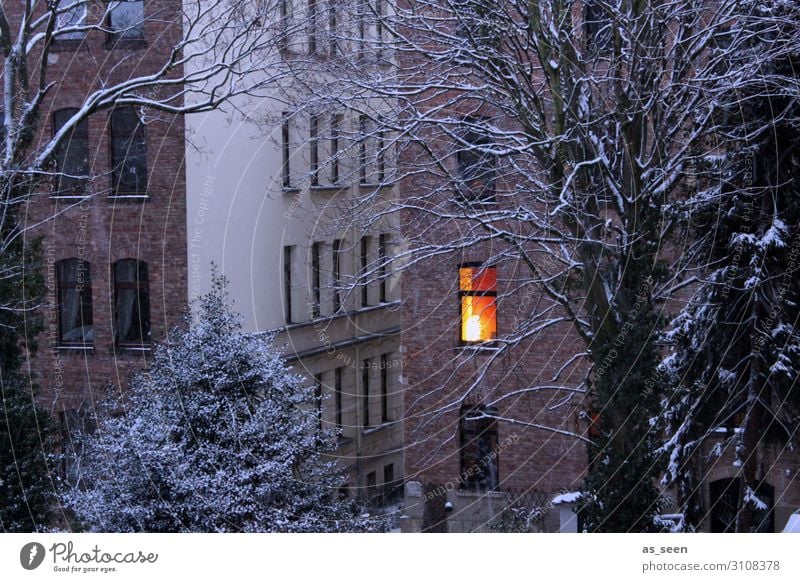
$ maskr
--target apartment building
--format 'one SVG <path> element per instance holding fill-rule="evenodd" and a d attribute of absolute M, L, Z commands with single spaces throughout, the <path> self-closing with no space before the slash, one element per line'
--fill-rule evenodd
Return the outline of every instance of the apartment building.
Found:
<path fill-rule="evenodd" d="M 183 169 L 184 129 L 182 118 L 165 113 L 146 121 L 137 107 L 121 105 L 102 109 L 72 129 L 64 147 L 57 153 L 52 179 L 43 182 L 26 207 L 27 241 L 41 240 L 46 292 L 42 311 L 44 328 L 38 337 L 38 351 L 29 363 L 31 379 L 39 388 L 38 399 L 60 422 L 65 442 L 107 392 L 126 385 L 131 374 L 146 367 L 154 343 L 164 340 L 169 328 L 179 323 L 187 302 L 185 174 Z M 58 35 L 49 47 L 47 62 L 54 85 L 45 98 L 41 126 L 44 140 L 55 134 L 85 104 L 88 96 L 104 87 L 158 71 L 170 50 L 181 39 L 179 6 L 165 0 L 104 5 L 80 5 L 57 15 L 56 28 L 91 24 L 91 30 L 78 30 Z"/>
<path fill-rule="evenodd" d="M 234 101 L 235 108 L 187 117 L 186 174 L 187 178 L 188 290 L 190 300 L 209 289 L 212 263 L 229 279 L 229 292 L 248 332 L 272 334 L 296 372 L 316 387 L 319 400 L 319 425 L 341 431 L 336 455 L 349 480 L 342 493 L 387 506 L 402 493 L 403 463 L 402 395 L 400 389 L 399 316 L 399 280 L 392 270 L 391 259 L 397 240 L 397 223 L 390 217 L 378 218 L 368 226 L 350 219 L 345 210 L 347 201 L 369 191 L 385 197 L 395 196 L 391 152 L 367 132 L 367 116 L 341 107 L 307 105 L 300 100 L 286 105 L 294 86 L 290 80 L 277 82 L 271 97 Z M 340 14 L 317 8 L 316 3 L 282 2 L 278 25 L 285 35 L 280 46 L 282 60 L 275 67 L 290 67 L 293 60 L 310 62 L 351 48 L 348 43 L 328 40 Z"/>

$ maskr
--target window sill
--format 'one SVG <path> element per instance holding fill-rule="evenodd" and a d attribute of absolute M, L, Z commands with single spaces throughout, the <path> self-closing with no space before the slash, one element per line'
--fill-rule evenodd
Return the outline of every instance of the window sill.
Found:
<path fill-rule="evenodd" d="M 85 193 L 83 194 L 50 194 L 49 198 L 52 200 L 83 200 L 91 198 L 93 194 Z"/>
<path fill-rule="evenodd" d="M 140 194 L 136 194 L 132 193 L 130 194 L 112 194 L 108 196 L 108 200 L 120 200 L 143 201 L 149 199 L 150 195 L 146 193 Z"/>
<path fill-rule="evenodd" d="M 285 194 L 299 194 L 301 190 L 299 187 L 289 186 L 282 186 L 282 192 Z"/>
<path fill-rule="evenodd" d="M 94 352 L 95 348 L 93 344 L 76 344 L 72 345 L 66 344 L 59 344 L 53 347 L 55 350 L 61 352 Z"/>
<path fill-rule="evenodd" d="M 496 340 L 492 340 L 484 343 L 462 343 L 456 346 L 455 350 L 466 351 L 476 351 L 497 352 L 501 350 L 501 347 Z"/>
<path fill-rule="evenodd" d="M 116 344 L 114 347 L 115 351 L 136 352 L 150 352 L 154 349 L 149 345 L 132 345 Z"/>

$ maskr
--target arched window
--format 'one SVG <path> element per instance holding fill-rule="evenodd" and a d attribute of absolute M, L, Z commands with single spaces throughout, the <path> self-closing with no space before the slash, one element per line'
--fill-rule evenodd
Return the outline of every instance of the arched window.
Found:
<path fill-rule="evenodd" d="M 91 344 L 94 338 L 93 333 L 92 294 L 91 286 L 90 267 L 88 262 L 77 259 L 68 259 L 60 261 L 56 264 L 57 276 L 59 343 L 63 345 L 82 345 Z"/>
<path fill-rule="evenodd" d="M 54 196 L 84 195 L 86 191 L 89 166 L 88 121 L 84 119 L 71 128 L 58 148 L 55 155 L 55 166 L 56 177 L 54 185 Z M 80 110 L 73 108 L 65 108 L 55 112 L 53 116 L 54 135 L 58 133 L 74 116 Z"/>
<path fill-rule="evenodd" d="M 121 107 L 112 111 L 110 120 L 112 177 L 112 195 L 121 196 L 147 194 L 147 161 L 145 135 L 144 127 L 133 107 Z"/>
<path fill-rule="evenodd" d="M 115 308 L 114 323 L 115 340 L 118 345 L 139 346 L 150 342 L 149 283 L 149 276 L 147 263 L 133 259 L 126 259 L 115 262 L 113 266 L 114 296 L 114 304 Z"/>

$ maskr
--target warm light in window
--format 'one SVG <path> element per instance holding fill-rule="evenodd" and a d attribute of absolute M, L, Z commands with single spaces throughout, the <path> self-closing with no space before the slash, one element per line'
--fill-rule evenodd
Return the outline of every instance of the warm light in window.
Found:
<path fill-rule="evenodd" d="M 466 343 L 491 341 L 496 338 L 496 267 L 485 267 L 470 265 L 460 267 L 459 275 L 461 310 L 461 341 Z"/>

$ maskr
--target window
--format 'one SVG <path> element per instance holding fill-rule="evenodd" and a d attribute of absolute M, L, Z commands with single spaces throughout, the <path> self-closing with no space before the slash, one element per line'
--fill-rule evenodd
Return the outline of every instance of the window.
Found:
<path fill-rule="evenodd" d="M 71 27 L 81 26 L 86 24 L 86 4 L 74 5 L 77 0 L 60 0 L 58 7 L 59 11 L 57 15 L 56 22 L 55 38 L 58 42 L 67 41 L 80 41 L 84 39 L 86 34 L 85 30 L 65 30 Z"/>
<path fill-rule="evenodd" d="M 367 119 L 366 115 L 361 114 L 358 121 L 359 127 L 358 161 L 359 169 L 359 180 L 361 184 L 367 183 Z"/>
<path fill-rule="evenodd" d="M 283 246 L 283 289 L 284 311 L 285 321 L 287 324 L 292 323 L 292 264 L 293 246 Z"/>
<path fill-rule="evenodd" d="M 84 195 L 86 191 L 89 166 L 88 123 L 85 118 L 70 129 L 55 154 L 55 166 L 56 177 L 54 187 L 54 196 Z M 54 134 L 56 134 L 78 113 L 79 109 L 69 108 L 56 111 L 53 116 Z"/>
<path fill-rule="evenodd" d="M 340 293 L 341 279 L 341 239 L 335 239 L 332 244 L 332 271 L 333 279 L 332 283 L 333 289 L 333 307 L 334 313 L 338 312 L 341 308 L 341 297 Z"/>
<path fill-rule="evenodd" d="M 367 473 L 366 484 L 366 493 L 367 497 L 370 501 L 374 501 L 376 499 L 377 489 L 377 473 L 374 471 Z"/>
<path fill-rule="evenodd" d="M 134 39 L 139 40 L 144 39 L 144 2 L 140 0 L 116 0 L 109 3 L 109 9 L 108 25 L 110 33 L 110 40 L 113 41 Z"/>
<path fill-rule="evenodd" d="M 308 0 L 308 53 L 313 55 L 317 53 L 317 0 Z"/>
<path fill-rule="evenodd" d="M 284 188 L 289 188 L 292 186 L 290 161 L 291 153 L 290 134 L 289 113 L 285 112 L 282 115 L 281 139 L 282 161 L 282 179 Z"/>
<path fill-rule="evenodd" d="M 147 192 L 147 160 L 144 127 L 133 107 L 123 107 L 114 110 L 111 114 L 111 150 L 112 172 L 112 195 L 141 195 Z"/>
<path fill-rule="evenodd" d="M 459 291 L 461 315 L 460 341 L 465 344 L 491 341 L 496 339 L 497 324 L 496 319 L 496 267 L 484 267 L 479 263 L 465 263 L 459 269 Z"/>
<path fill-rule="evenodd" d="M 311 262 L 312 302 L 312 318 L 316 318 L 320 316 L 321 292 L 321 279 L 320 256 L 320 251 L 321 243 L 317 242 L 312 244 L 311 251 Z"/>
<path fill-rule="evenodd" d="M 498 438 L 497 421 L 491 416 L 497 413 L 495 409 L 478 406 L 471 406 L 465 405 L 461 410 L 461 417 L 459 426 L 460 448 L 461 487 L 466 490 L 479 491 L 487 491 L 496 490 L 499 484 L 498 471 Z"/>
<path fill-rule="evenodd" d="M 59 343 L 63 345 L 84 345 L 93 343 L 93 318 L 90 267 L 88 262 L 77 259 L 68 259 L 57 262 Z"/>
<path fill-rule="evenodd" d="M 279 6 L 280 28 L 278 42 L 278 46 L 279 50 L 284 51 L 288 49 L 288 45 L 290 20 L 290 0 L 279 0 Z"/>
<path fill-rule="evenodd" d="M 339 367 L 335 369 L 334 376 L 334 389 L 335 423 L 336 427 L 340 430 L 343 426 L 343 403 L 342 380 L 343 368 Z"/>
<path fill-rule="evenodd" d="M 342 117 L 340 114 L 335 114 L 331 116 L 331 126 L 330 149 L 331 161 L 330 159 L 331 177 L 331 184 L 338 184 L 340 179 L 339 146 L 339 139 Z"/>
<path fill-rule="evenodd" d="M 388 389 L 388 368 L 389 362 L 387 353 L 381 356 L 380 374 L 381 382 L 381 422 L 384 423 L 389 422 Z"/>
<path fill-rule="evenodd" d="M 611 38 L 611 21 L 610 16 L 604 9 L 597 0 L 583 0 L 584 31 L 587 47 L 602 48 L 608 46 Z"/>
<path fill-rule="evenodd" d="M 360 254 L 361 276 L 361 305 L 364 307 L 369 305 L 369 285 L 367 271 L 368 266 L 369 242 L 369 236 L 363 236 L 360 240 Z"/>
<path fill-rule="evenodd" d="M 147 263 L 134 259 L 126 259 L 115 262 L 113 266 L 113 273 L 115 300 L 115 337 L 117 345 L 128 345 L 132 346 L 150 343 L 149 269 Z"/>
<path fill-rule="evenodd" d="M 377 165 L 378 183 L 383 184 L 385 180 L 386 176 L 385 149 L 385 133 L 383 129 L 380 129 L 377 133 Z"/>
<path fill-rule="evenodd" d="M 383 494 L 384 502 L 387 503 L 394 501 L 398 497 L 399 489 L 395 482 L 394 471 L 394 467 L 393 463 L 385 464 L 383 471 L 383 484 L 384 490 Z"/>
<path fill-rule="evenodd" d="M 380 234 L 379 237 L 378 251 L 379 269 L 379 301 L 384 304 L 387 300 L 387 234 Z"/>
<path fill-rule="evenodd" d="M 329 41 L 330 45 L 329 50 L 331 57 L 339 56 L 338 37 L 337 0 L 328 0 L 328 13 Z"/>
<path fill-rule="evenodd" d="M 363 425 L 366 429 L 371 426 L 370 411 L 370 395 L 369 374 L 371 365 L 371 361 L 368 358 L 362 361 L 362 397 L 363 419 Z"/>
<path fill-rule="evenodd" d="M 322 430 L 322 390 L 323 382 L 321 373 L 319 373 L 314 375 L 314 395 L 315 411 L 317 423 L 317 429 L 320 433 Z"/>
<path fill-rule="evenodd" d="M 309 136 L 309 146 L 310 150 L 309 154 L 310 160 L 310 181 L 312 186 L 315 186 L 319 184 L 319 149 L 318 132 L 319 120 L 318 116 L 314 115 L 310 117 Z"/>
<path fill-rule="evenodd" d="M 491 143 L 490 138 L 480 133 L 473 127 L 468 127 L 462 134 L 462 139 L 464 143 L 460 145 L 457 152 L 458 180 L 458 190 L 461 197 L 467 201 L 475 201 L 490 202 L 494 200 L 496 165 L 496 156 L 489 150 Z M 467 122 L 471 125 L 475 124 L 474 120 Z"/>

